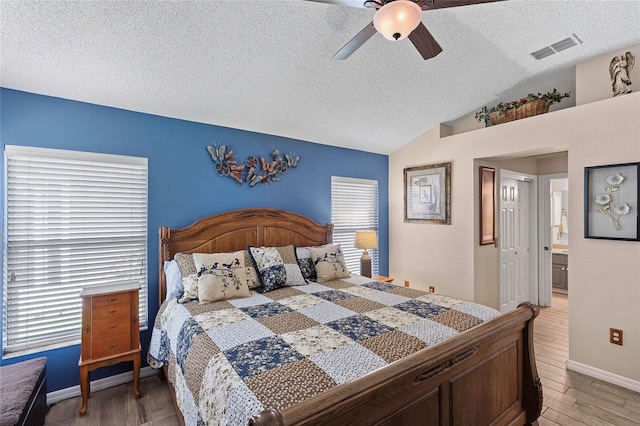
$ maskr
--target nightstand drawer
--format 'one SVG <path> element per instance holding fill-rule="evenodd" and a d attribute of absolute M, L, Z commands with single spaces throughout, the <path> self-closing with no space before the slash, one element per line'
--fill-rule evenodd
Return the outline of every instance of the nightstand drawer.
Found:
<path fill-rule="evenodd" d="M 103 295 L 92 297 L 91 304 L 92 308 L 112 306 L 123 304 L 130 304 L 130 293 L 128 292 L 126 293 L 120 293 Z"/>
<path fill-rule="evenodd" d="M 111 305 L 96 307 L 92 309 L 92 317 L 94 320 L 106 318 L 111 318 L 118 317 L 123 315 L 128 316 L 130 315 L 130 303 L 122 303 L 124 304 Z"/>
<path fill-rule="evenodd" d="M 93 339 L 91 343 L 92 351 L 91 359 L 96 359 L 119 354 L 131 350 L 130 334 L 128 333 L 110 336 L 109 337 Z"/>
<path fill-rule="evenodd" d="M 92 321 L 92 334 L 94 339 L 117 335 L 125 333 L 129 335 L 131 328 L 131 320 L 129 315 L 112 318 L 106 318 Z"/>

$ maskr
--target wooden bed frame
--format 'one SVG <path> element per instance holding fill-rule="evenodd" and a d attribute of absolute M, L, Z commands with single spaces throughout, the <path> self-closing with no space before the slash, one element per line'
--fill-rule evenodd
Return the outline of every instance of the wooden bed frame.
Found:
<path fill-rule="evenodd" d="M 528 302 L 510 312 L 377 370 L 284 410 L 267 409 L 252 418 L 250 424 L 255 426 L 376 424 L 381 425 L 513 425 L 536 424 L 542 408 L 542 386 L 536 370 L 533 341 L 533 320 L 538 314 L 538 308 Z M 198 220 L 191 225 L 180 229 L 160 228 L 159 288 L 160 302 L 166 297 L 166 279 L 163 268 L 164 261 L 173 259 L 174 253 L 227 252 L 245 249 L 249 246 L 281 246 L 289 244 L 300 246 L 314 246 L 332 242 L 333 224 L 320 225 L 302 215 L 275 209 L 245 209 L 222 213 Z M 175 404 L 175 392 L 169 383 L 170 390 Z M 181 419 L 181 413 L 176 405 L 176 412 Z"/>

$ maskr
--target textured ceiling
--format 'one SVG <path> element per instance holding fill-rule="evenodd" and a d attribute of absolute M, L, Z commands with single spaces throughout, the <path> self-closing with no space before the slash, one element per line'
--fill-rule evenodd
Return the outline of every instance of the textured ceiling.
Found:
<path fill-rule="evenodd" d="M 1 0 L 0 5 L 1 83 L 3 87 L 131 110 L 380 153 L 389 154 L 441 122 L 453 122 L 485 105 L 522 97 L 525 93 L 551 90 L 574 91 L 574 64 L 640 43 L 640 1 L 515 0 L 423 12 L 423 22 L 445 51 L 425 62 L 408 39 L 393 43 L 376 34 L 347 60 L 338 62 L 330 57 L 374 18 L 375 10 L 299 0 L 203 1 L 159 2 L 137 1 L 45 2 Z M 584 43 L 539 61 L 528 54 L 575 33 Z"/>

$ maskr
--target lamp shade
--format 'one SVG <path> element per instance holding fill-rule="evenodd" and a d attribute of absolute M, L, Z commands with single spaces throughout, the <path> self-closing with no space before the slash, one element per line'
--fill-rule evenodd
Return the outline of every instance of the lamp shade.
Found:
<path fill-rule="evenodd" d="M 376 231 L 356 231 L 355 236 L 355 247 L 362 249 L 374 249 L 378 247 L 377 236 Z"/>
<path fill-rule="evenodd" d="M 405 38 L 418 26 L 421 21 L 422 15 L 422 9 L 415 2 L 408 0 L 396 0 L 385 4 L 379 9 L 374 16 L 373 22 L 376 30 L 389 40 L 401 40 Z"/>

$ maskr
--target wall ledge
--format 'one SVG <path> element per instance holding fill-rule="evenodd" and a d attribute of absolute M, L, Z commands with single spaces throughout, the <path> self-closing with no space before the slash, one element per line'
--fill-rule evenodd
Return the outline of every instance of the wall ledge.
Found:
<path fill-rule="evenodd" d="M 584 374 L 591 377 L 637 392 L 640 392 L 640 381 L 634 380 L 603 370 L 584 364 L 572 360 L 568 360 L 566 366 L 567 369 Z"/>
<path fill-rule="evenodd" d="M 133 381 L 133 371 L 127 372 L 91 381 L 90 388 L 92 393 L 123 384 L 128 383 Z M 63 400 L 76 397 L 81 396 L 80 385 L 76 385 L 70 387 L 47 393 L 47 404 L 53 404 Z M 155 370 L 147 366 L 140 369 L 140 378 L 148 377 L 157 374 L 159 370 Z"/>
<path fill-rule="evenodd" d="M 454 124 L 447 124 L 441 123 L 439 127 L 440 131 L 440 139 L 442 139 L 470 132 L 473 132 L 501 126 L 508 125 L 518 122 L 522 123 L 522 120 L 536 119 L 540 119 L 554 113 L 577 108 L 581 108 L 593 104 L 597 104 L 605 102 L 616 102 L 623 98 L 636 96 L 640 95 L 640 91 L 636 91 L 620 96 L 603 98 L 580 104 L 575 103 L 564 105 L 558 104 L 552 105 L 550 110 L 546 113 L 509 122 L 495 125 L 486 126 L 478 123 L 472 114 L 463 117 L 456 120 Z"/>

